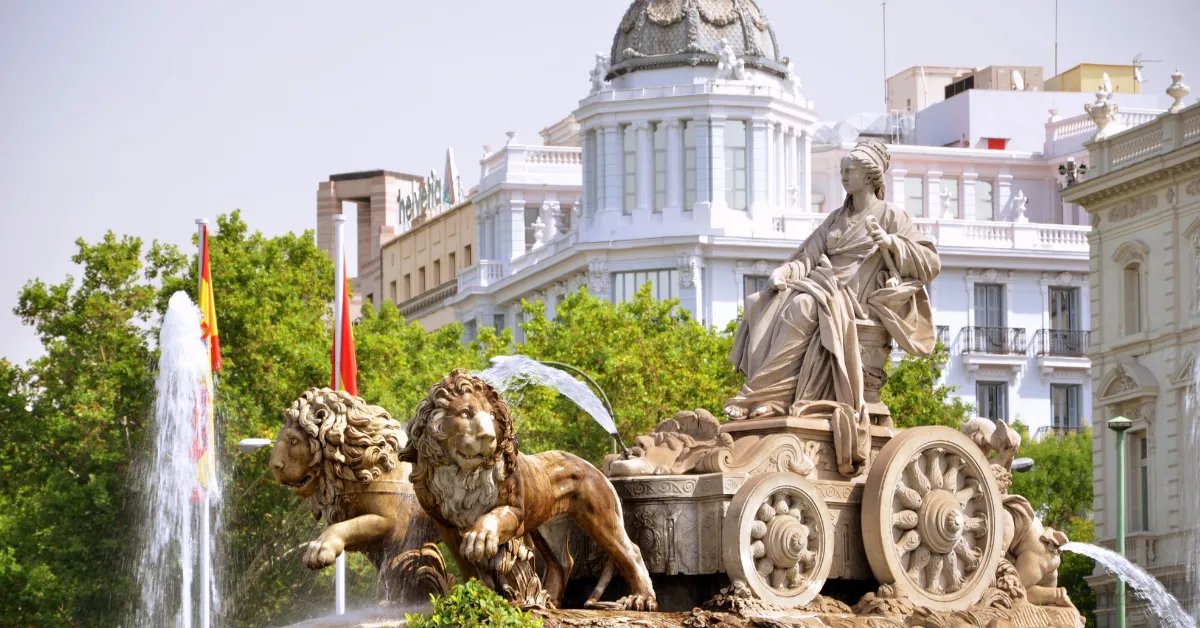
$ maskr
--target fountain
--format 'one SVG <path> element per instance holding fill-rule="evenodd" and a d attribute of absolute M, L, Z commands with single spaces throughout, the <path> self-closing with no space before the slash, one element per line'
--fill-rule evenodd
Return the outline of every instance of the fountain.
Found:
<path fill-rule="evenodd" d="M 1195 622 L 1161 583 L 1147 572 L 1115 552 L 1107 549 L 1086 543 L 1069 542 L 1060 549 L 1085 555 L 1095 560 L 1115 575 L 1119 576 L 1143 599 L 1148 603 L 1151 611 L 1165 628 L 1186 628 L 1195 626 Z"/>
<path fill-rule="evenodd" d="M 593 418 L 608 433 L 619 440 L 618 431 L 613 417 L 608 407 L 592 391 L 589 387 L 562 370 L 520 354 L 509 356 L 496 356 L 491 359 L 491 367 L 478 373 L 479 377 L 494 386 L 501 395 L 516 383 L 522 380 L 532 381 L 554 389 L 570 399 Z"/>
<path fill-rule="evenodd" d="M 184 292 L 177 292 L 170 299 L 159 337 L 160 358 L 156 385 L 157 395 L 153 420 L 149 428 L 153 448 L 148 466 L 138 476 L 146 502 L 143 548 L 138 576 L 141 593 L 141 605 L 137 614 L 137 626 L 154 627 L 173 625 L 189 628 L 199 610 L 193 602 L 197 593 L 217 601 L 218 588 L 214 577 L 211 591 L 196 591 L 197 567 L 202 572 L 213 573 L 212 555 L 197 551 L 202 544 L 200 509 L 196 506 L 200 493 L 196 457 L 197 427 L 206 424 L 209 401 L 209 354 L 201 339 L 200 312 Z M 209 498 L 214 506 L 220 503 L 220 483 L 212 482 L 209 487 Z M 218 526 L 213 526 L 212 538 L 216 537 Z"/>

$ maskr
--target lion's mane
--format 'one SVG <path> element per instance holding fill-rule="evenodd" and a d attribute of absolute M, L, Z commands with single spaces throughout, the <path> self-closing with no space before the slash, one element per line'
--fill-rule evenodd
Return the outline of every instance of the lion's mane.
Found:
<path fill-rule="evenodd" d="M 312 388 L 301 395 L 284 414 L 285 421 L 293 423 L 308 436 L 313 454 L 308 466 L 315 469 L 316 491 L 305 501 L 314 516 L 332 524 L 344 519 L 345 513 L 337 497 L 343 490 L 346 482 L 371 482 L 395 470 L 398 464 L 398 454 L 405 444 L 404 428 L 382 407 L 366 404 L 363 400 L 344 391 L 335 391 L 329 388 Z"/>
<path fill-rule="evenodd" d="M 441 513 L 458 526 L 496 505 L 495 498 L 502 494 L 510 504 L 516 498 L 513 472 L 516 468 L 518 452 L 514 426 L 508 406 L 491 385 L 464 369 L 455 369 L 431 388 L 427 396 L 418 406 L 415 417 L 407 423 L 408 446 L 401 455 L 402 460 L 413 462 L 411 477 L 415 487 L 425 486 L 446 506 Z M 487 401 L 491 407 L 497 434 L 496 450 L 474 473 L 461 474 L 448 458 L 442 445 L 447 437 L 442 425 L 446 410 L 458 396 L 472 394 Z M 454 484 L 461 486 L 467 491 L 453 491 Z"/>

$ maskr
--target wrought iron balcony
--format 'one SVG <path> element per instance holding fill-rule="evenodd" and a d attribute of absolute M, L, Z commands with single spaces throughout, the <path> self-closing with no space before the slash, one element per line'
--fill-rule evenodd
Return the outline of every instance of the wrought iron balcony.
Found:
<path fill-rule="evenodd" d="M 964 327 L 960 333 L 958 343 L 962 354 L 1020 355 L 1026 353 L 1027 349 L 1026 329 L 1022 328 L 992 327 Z"/>
<path fill-rule="evenodd" d="M 1067 330 L 1041 329 L 1035 335 L 1035 345 L 1038 356 L 1073 357 L 1085 357 L 1089 346 L 1090 331 L 1078 330 Z"/>

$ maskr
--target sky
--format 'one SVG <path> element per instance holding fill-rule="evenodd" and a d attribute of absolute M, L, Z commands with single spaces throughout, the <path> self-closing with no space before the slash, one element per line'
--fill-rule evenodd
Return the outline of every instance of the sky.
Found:
<path fill-rule="evenodd" d="M 250 227 L 269 235 L 315 228 L 317 186 L 331 174 L 374 168 L 416 173 L 441 172 L 446 147 L 454 147 L 465 188 L 477 183 L 483 144 L 503 145 L 506 131 L 517 131 L 519 142 L 538 143 L 537 131 L 568 115 L 588 92 L 595 52 L 607 52 L 628 0 L 370 0 L 320 3 L 307 0 L 193 3 L 38 0 L 0 0 L 0 215 L 11 236 L 0 250 L 0 356 L 20 363 L 41 354 L 40 341 L 12 312 L 21 287 L 34 276 L 53 284 L 80 270 L 71 263 L 77 237 L 93 243 L 109 231 L 191 247 L 195 219 L 241 210 Z M 860 111 L 882 111 L 884 76 L 914 65 L 955 66 L 1032 65 L 1054 74 L 1054 0 L 890 0 L 887 4 L 886 67 L 879 0 L 758 0 L 822 120 L 838 120 Z M 1058 68 L 1063 71 L 1081 62 L 1126 64 L 1140 51 L 1148 61 L 1144 91 L 1162 95 L 1174 67 L 1192 76 L 1200 94 L 1200 40 L 1193 31 L 1200 15 L 1200 0 L 1058 0 Z"/>

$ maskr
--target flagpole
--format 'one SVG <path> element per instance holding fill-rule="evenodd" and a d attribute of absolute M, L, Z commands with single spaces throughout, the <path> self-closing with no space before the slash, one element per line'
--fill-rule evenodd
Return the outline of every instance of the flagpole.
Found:
<path fill-rule="evenodd" d="M 200 570 L 200 628 L 210 628 L 211 622 L 211 544 L 210 540 L 211 528 L 211 513 L 210 496 L 212 487 L 210 481 L 210 485 L 203 493 L 203 498 L 199 505 L 200 511 L 200 550 L 199 554 Z M 195 220 L 197 226 L 199 250 L 198 261 L 198 284 L 197 301 L 200 302 L 200 295 L 204 289 L 203 270 L 203 260 L 206 228 L 208 223 L 207 219 L 200 218 Z M 185 609 L 184 612 L 190 615 L 192 609 Z M 215 451 L 209 453 L 215 461 Z M 202 416 L 201 420 L 208 420 Z"/>
<path fill-rule="evenodd" d="M 335 246 L 334 256 L 335 268 L 334 325 L 334 349 L 333 374 L 335 391 L 343 388 L 342 375 L 342 339 L 343 317 L 348 314 L 342 311 L 345 286 L 344 228 L 346 218 L 344 214 L 338 214 L 333 217 Z M 345 614 L 345 553 L 343 552 L 335 559 L 335 614 L 341 615 Z"/>

